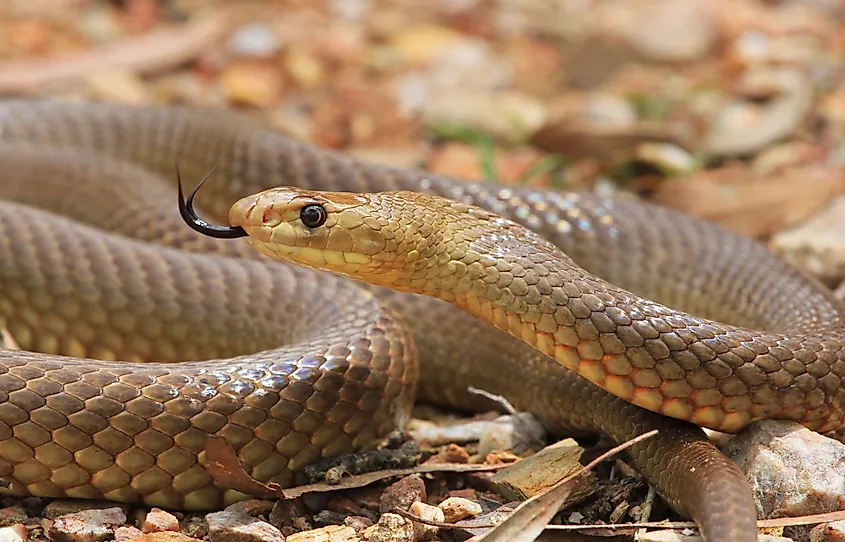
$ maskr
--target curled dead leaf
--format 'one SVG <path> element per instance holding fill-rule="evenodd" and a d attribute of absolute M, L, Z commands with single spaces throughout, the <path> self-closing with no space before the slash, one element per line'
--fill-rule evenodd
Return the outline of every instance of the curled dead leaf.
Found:
<path fill-rule="evenodd" d="M 845 191 L 845 175 L 837 168 L 820 165 L 811 165 L 792 168 L 775 174 L 760 176 L 745 166 L 738 165 L 718 170 L 701 171 L 691 176 L 663 180 L 650 199 L 654 202 L 722 225 L 736 232 L 759 238 L 763 238 L 805 220 L 829 203 L 833 197 Z"/>

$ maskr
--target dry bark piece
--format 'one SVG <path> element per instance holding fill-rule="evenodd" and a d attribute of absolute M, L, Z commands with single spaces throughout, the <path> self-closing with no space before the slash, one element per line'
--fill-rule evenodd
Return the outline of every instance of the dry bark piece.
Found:
<path fill-rule="evenodd" d="M 689 177 L 664 180 L 650 199 L 654 202 L 722 225 L 736 232 L 755 237 L 765 237 L 803 221 L 828 204 L 833 197 L 845 190 L 845 175 L 836 168 L 820 165 L 809 165 L 762 177 L 756 175 L 748 168 L 741 166 L 699 172 Z"/>
<path fill-rule="evenodd" d="M 583 468 L 579 460 L 584 451 L 574 439 L 568 438 L 546 447 L 539 452 L 522 460 L 495 474 L 490 481 L 501 495 L 512 500 L 523 500 L 541 493 L 575 472 Z M 595 478 L 591 475 L 583 477 L 577 488 L 573 488 L 572 498 L 582 499 L 592 494 L 598 487 Z"/>
<path fill-rule="evenodd" d="M 477 542 L 533 542 L 543 531 L 550 521 L 557 513 L 569 497 L 572 491 L 580 486 L 585 478 L 592 475 L 591 470 L 596 465 L 636 443 L 652 437 L 657 434 L 658 430 L 652 430 L 630 440 L 606 452 L 588 464 L 543 492 L 533 496 L 521 504 L 502 522 L 486 533 L 476 538 Z"/>

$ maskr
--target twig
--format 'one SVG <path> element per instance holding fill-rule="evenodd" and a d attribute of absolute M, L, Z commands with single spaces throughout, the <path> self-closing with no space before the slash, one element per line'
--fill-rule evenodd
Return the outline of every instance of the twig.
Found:
<path fill-rule="evenodd" d="M 239 18 L 232 9 L 218 9 L 211 14 L 200 18 L 188 24 L 160 29 L 138 37 L 88 50 L 82 53 L 69 54 L 43 59 L 31 59 L 15 60 L 0 64 L 0 92 L 27 94 L 38 91 L 43 86 L 63 81 L 80 79 L 95 73 L 117 70 L 129 70 L 141 73 L 161 71 L 184 64 L 206 51 L 228 32 Z"/>
<path fill-rule="evenodd" d="M 507 413 L 512 415 L 517 413 L 517 409 L 503 396 L 494 394 L 482 389 L 470 386 L 467 389 L 471 394 L 480 395 L 493 401 L 500 405 Z"/>

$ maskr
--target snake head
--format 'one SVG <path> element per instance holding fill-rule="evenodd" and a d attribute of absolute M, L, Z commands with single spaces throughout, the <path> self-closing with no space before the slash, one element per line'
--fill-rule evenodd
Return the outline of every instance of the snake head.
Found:
<path fill-rule="evenodd" d="M 267 190 L 244 198 L 235 203 L 230 210 L 229 221 L 234 226 L 243 228 L 248 235 L 247 242 L 263 254 L 278 260 L 288 261 L 309 267 L 335 271 L 360 266 L 369 267 L 372 263 L 372 257 L 384 249 L 386 242 L 377 224 L 368 218 L 369 225 L 364 224 L 365 213 L 360 208 L 368 204 L 367 197 L 345 193 L 321 192 L 282 187 Z"/>
<path fill-rule="evenodd" d="M 229 222 L 247 233 L 247 242 L 268 257 L 335 273 L 378 285 L 405 291 L 437 295 L 455 286 L 467 273 L 467 266 L 482 256 L 471 251 L 472 230 L 495 216 L 480 209 L 437 196 L 413 192 L 350 193 L 315 191 L 287 187 L 270 189 L 237 201 L 230 210 Z"/>

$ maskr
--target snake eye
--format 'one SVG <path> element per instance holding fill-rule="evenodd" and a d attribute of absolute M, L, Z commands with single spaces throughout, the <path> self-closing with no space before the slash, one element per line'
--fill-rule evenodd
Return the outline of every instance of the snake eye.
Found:
<path fill-rule="evenodd" d="M 310 204 L 303 207 L 300 212 L 300 219 L 304 225 L 310 228 L 316 228 L 324 224 L 327 218 L 327 213 L 324 207 L 318 204 Z"/>

